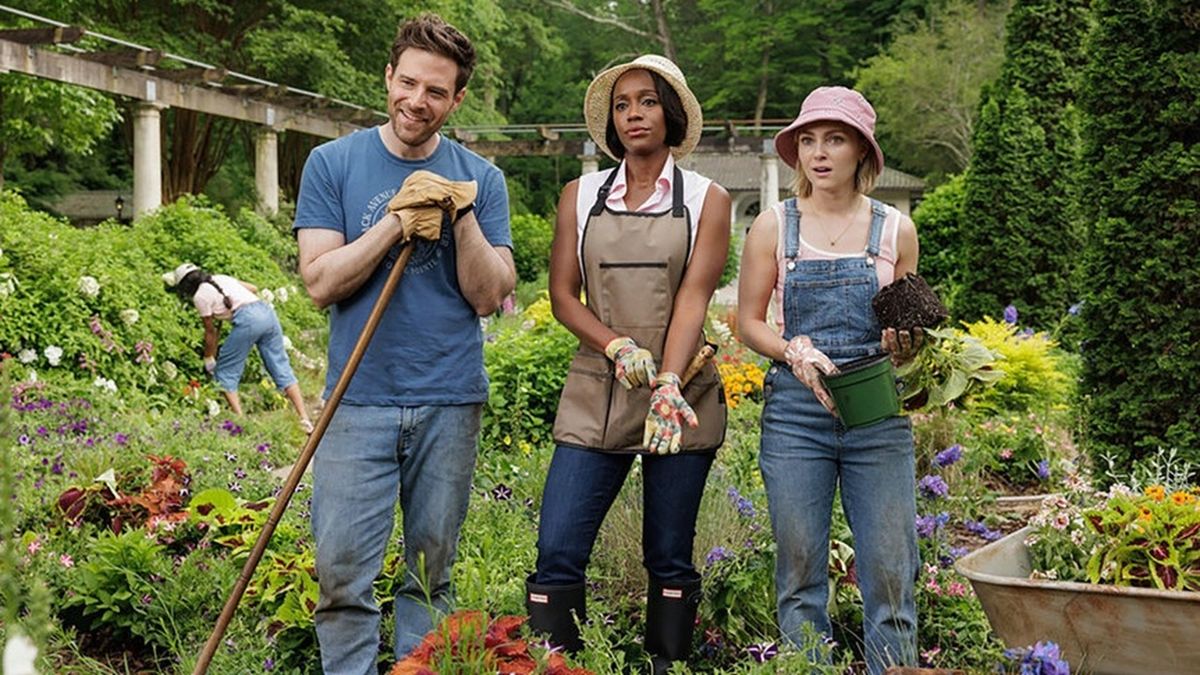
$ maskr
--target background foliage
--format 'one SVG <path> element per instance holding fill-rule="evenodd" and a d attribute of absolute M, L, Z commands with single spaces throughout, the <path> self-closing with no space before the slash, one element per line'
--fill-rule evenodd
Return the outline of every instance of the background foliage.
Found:
<path fill-rule="evenodd" d="M 1200 267 L 1193 262 L 1200 253 L 1200 134 L 1195 105 L 1200 98 L 1200 44 L 1195 39 L 1200 20 L 1192 3 L 1097 0 L 1093 9 L 1097 27 L 1087 45 L 1088 58 L 1080 97 L 1083 114 L 1083 180 L 1087 186 L 1091 213 L 1084 249 L 1084 298 L 1083 387 L 1087 402 L 1087 439 L 1094 455 L 1115 456 L 1120 470 L 1158 446 L 1177 448 L 1194 464 L 1200 456 L 1200 310 Z"/>

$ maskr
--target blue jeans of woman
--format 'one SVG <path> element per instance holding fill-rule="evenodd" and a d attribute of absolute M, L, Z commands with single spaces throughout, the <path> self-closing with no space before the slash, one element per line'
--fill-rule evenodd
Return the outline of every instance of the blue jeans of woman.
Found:
<path fill-rule="evenodd" d="M 772 526 L 777 542 L 776 586 L 780 627 L 787 640 L 802 646 L 802 625 L 810 622 L 817 631 L 829 636 L 831 628 L 827 610 L 829 545 L 832 502 L 837 489 L 854 538 L 855 562 L 864 608 L 865 653 L 870 674 L 878 675 L 889 665 L 915 663 L 916 623 L 914 584 L 918 571 L 915 523 L 914 453 L 909 420 L 896 416 L 869 426 L 847 429 L 821 406 L 810 389 L 797 380 L 786 365 L 772 365 L 765 383 L 767 402 L 763 411 L 760 466 L 767 491 Z"/>
<path fill-rule="evenodd" d="M 219 348 L 214 377 L 222 390 L 236 393 L 251 349 L 257 345 L 264 366 L 280 391 L 297 382 L 285 350 L 282 330 L 276 313 L 266 302 L 256 301 L 239 308 L 233 315 L 231 331 Z"/>
<path fill-rule="evenodd" d="M 604 518 L 622 486 L 636 455 L 598 452 L 559 445 L 555 452 L 547 477 L 541 508 L 535 583 L 565 586 L 583 581 L 597 535 Z M 708 472 L 715 453 L 682 453 L 674 455 L 642 455 L 643 487 L 643 564 L 652 576 L 666 583 L 683 583 L 699 579 L 692 562 L 696 518 Z"/>
<path fill-rule="evenodd" d="M 407 571 L 396 593 L 394 651 L 398 660 L 412 650 L 432 628 L 436 617 L 449 611 L 452 599 L 450 577 L 460 529 L 465 518 L 477 452 L 482 405 L 398 407 L 340 405 L 314 456 L 312 522 L 316 545 L 316 563 L 320 594 L 315 619 L 325 674 L 374 675 L 379 651 L 380 611 L 373 594 L 373 583 L 379 575 L 393 528 L 396 501 L 399 496 L 403 519 L 403 548 Z"/>

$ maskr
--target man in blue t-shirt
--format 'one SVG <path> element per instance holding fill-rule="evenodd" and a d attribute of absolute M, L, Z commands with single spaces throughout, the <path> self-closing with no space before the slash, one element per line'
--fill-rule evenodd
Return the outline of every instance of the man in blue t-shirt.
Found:
<path fill-rule="evenodd" d="M 450 114 L 461 104 L 475 61 L 475 51 L 466 37 L 436 16 L 426 15 L 401 25 L 385 71 L 389 122 L 316 147 L 304 167 L 294 226 L 299 242 L 300 271 L 309 293 L 319 306 L 332 308 L 326 398 L 339 377 L 398 255 L 404 227 L 399 216 L 386 210 L 388 203 L 412 171 L 424 169 L 454 181 L 477 181 L 478 193 L 473 210 L 442 229 L 440 241 L 414 240 L 414 251 L 376 332 L 315 454 L 312 517 L 320 595 L 315 618 L 325 673 L 375 674 L 378 655 L 380 614 L 372 592 L 394 524 L 395 501 L 399 493 L 403 516 L 403 539 L 407 572 L 395 598 L 395 655 L 398 660 L 414 648 L 432 627 L 431 608 L 446 613 L 451 602 L 450 575 L 459 531 L 465 516 L 478 445 L 481 410 L 488 394 L 479 317 L 494 312 L 515 285 L 506 185 L 501 170 L 438 132 Z"/>

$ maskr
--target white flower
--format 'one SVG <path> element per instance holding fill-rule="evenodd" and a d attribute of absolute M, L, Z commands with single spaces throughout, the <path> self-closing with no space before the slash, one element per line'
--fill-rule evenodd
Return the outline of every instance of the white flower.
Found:
<path fill-rule="evenodd" d="M 101 376 L 98 376 L 93 383 L 95 387 L 109 392 L 110 393 L 116 393 L 117 389 L 116 383 L 111 379 L 105 378 Z"/>
<path fill-rule="evenodd" d="M 289 296 L 289 291 L 287 287 L 281 287 L 274 292 L 280 303 L 287 303 Z"/>
<path fill-rule="evenodd" d="M 85 275 L 79 278 L 78 283 L 78 288 L 79 292 L 88 297 L 93 298 L 97 297 L 100 291 L 101 287 L 97 279 L 91 276 Z"/>
<path fill-rule="evenodd" d="M 5 645 L 3 657 L 3 672 L 12 675 L 36 675 L 36 671 L 34 666 L 38 651 L 36 645 L 27 637 L 18 631 L 13 631 Z"/>
<path fill-rule="evenodd" d="M 37 382 L 38 380 L 37 372 L 31 369 L 27 378 L 29 382 Z"/>
<path fill-rule="evenodd" d="M 22 350 L 18 354 L 18 360 L 24 364 L 30 364 L 37 360 L 37 354 L 35 350 L 27 348 Z"/>
<path fill-rule="evenodd" d="M 17 280 L 13 274 L 9 273 L 0 273 L 0 298 L 1 298 L 14 294 L 16 290 Z"/>
<path fill-rule="evenodd" d="M 136 324 L 140 318 L 139 312 L 135 309 L 129 308 L 122 311 L 118 314 L 126 325 L 131 325 Z"/>
<path fill-rule="evenodd" d="M 722 343 L 728 343 L 732 338 L 732 332 L 728 325 L 722 321 L 713 319 L 712 324 L 713 331 Z"/>
<path fill-rule="evenodd" d="M 53 345 L 46 347 L 43 352 L 44 355 L 51 366 L 58 366 L 64 351 L 60 347 Z"/>
<path fill-rule="evenodd" d="M 260 297 L 269 304 L 273 304 L 275 297 L 274 292 L 267 288 L 265 288 L 260 291 Z"/>
<path fill-rule="evenodd" d="M 216 417 L 220 412 L 220 407 L 218 402 L 212 399 L 207 399 L 207 405 L 208 415 L 211 417 Z"/>
<path fill-rule="evenodd" d="M 177 366 L 172 361 L 164 361 L 161 366 L 163 374 L 167 379 L 172 380 L 176 378 L 178 374 Z"/>

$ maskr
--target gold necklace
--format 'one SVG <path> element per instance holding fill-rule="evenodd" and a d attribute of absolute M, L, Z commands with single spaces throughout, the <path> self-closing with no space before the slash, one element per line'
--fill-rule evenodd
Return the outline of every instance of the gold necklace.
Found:
<path fill-rule="evenodd" d="M 852 215 L 848 224 L 834 237 L 829 237 L 828 232 L 822 222 L 820 226 L 821 232 L 824 237 L 829 240 L 829 246 L 836 246 L 836 244 L 855 224 L 858 211 L 861 209 L 861 201 L 860 205 L 856 207 Z"/>

